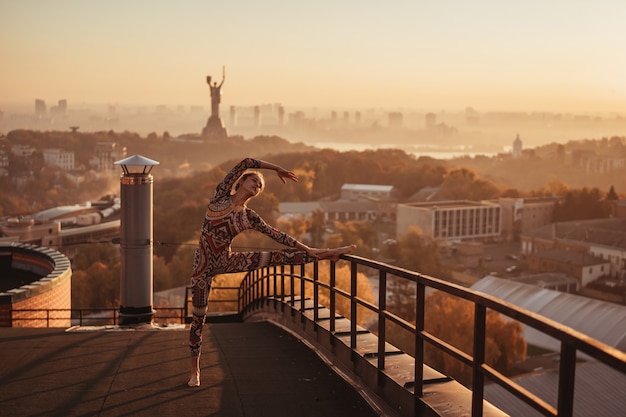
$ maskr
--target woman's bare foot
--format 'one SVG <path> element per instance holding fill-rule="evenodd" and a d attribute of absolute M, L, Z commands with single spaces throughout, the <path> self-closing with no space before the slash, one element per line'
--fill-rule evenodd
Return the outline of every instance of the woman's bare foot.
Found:
<path fill-rule="evenodd" d="M 200 386 L 200 371 L 199 360 L 200 360 L 199 356 L 198 356 L 193 357 L 192 355 L 191 360 L 191 367 L 190 378 L 187 384 L 191 387 L 196 387 Z"/>
<path fill-rule="evenodd" d="M 351 253 L 357 246 L 353 244 L 351 245 L 329 249 L 320 255 L 320 259 L 328 259 L 336 263 L 340 258 L 341 255 Z"/>
<path fill-rule="evenodd" d="M 200 386 L 200 374 L 199 372 L 195 372 L 190 378 L 188 382 L 188 386 L 191 387 L 196 387 Z"/>

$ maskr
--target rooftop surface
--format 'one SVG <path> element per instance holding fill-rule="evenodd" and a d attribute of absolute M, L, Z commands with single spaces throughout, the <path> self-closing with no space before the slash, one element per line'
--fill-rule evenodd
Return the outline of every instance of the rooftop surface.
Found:
<path fill-rule="evenodd" d="M 201 358 L 201 387 L 189 388 L 186 384 L 189 372 L 188 330 L 180 326 L 161 328 L 155 326 L 86 328 L 73 329 L 0 328 L 0 414 L 13 417 L 34 416 L 174 416 L 178 417 L 215 416 L 225 417 L 284 416 L 365 417 L 378 415 L 350 384 L 342 379 L 306 345 L 291 334 L 268 322 L 251 323 L 213 323 L 205 325 L 203 351 Z"/>

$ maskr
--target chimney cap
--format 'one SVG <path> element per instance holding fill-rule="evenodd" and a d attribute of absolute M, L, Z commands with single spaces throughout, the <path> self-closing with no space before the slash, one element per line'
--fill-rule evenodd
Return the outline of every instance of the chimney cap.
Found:
<path fill-rule="evenodd" d="M 127 158 L 114 162 L 115 165 L 121 165 L 123 170 L 125 174 L 129 173 L 127 166 L 144 166 L 143 173 L 144 174 L 151 172 L 152 167 L 159 164 L 159 162 L 145 157 L 140 155 L 134 155 Z"/>

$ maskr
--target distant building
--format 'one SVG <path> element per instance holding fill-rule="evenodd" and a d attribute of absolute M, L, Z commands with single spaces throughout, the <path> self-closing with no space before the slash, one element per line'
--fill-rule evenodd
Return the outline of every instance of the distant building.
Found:
<path fill-rule="evenodd" d="M 500 238 L 502 230 L 502 211 L 500 206 L 492 202 L 450 201 L 440 201 L 436 202 L 401 204 L 397 206 L 396 236 L 403 236 L 412 226 L 420 229 L 423 234 L 436 240 L 455 240 L 459 241 L 469 239 L 487 240 Z"/>
<path fill-rule="evenodd" d="M 498 204 L 502 207 L 502 231 L 503 237 L 507 240 L 513 240 L 518 238 L 520 234 L 526 233 L 551 223 L 555 205 L 561 198 L 556 197 L 539 197 L 535 198 L 501 198 L 497 200 Z"/>
<path fill-rule="evenodd" d="M 341 188 L 341 199 L 349 200 L 368 199 L 392 199 L 393 197 L 394 187 L 390 185 L 356 184 L 346 183 Z"/>
<path fill-rule="evenodd" d="M 51 116 L 56 117 L 62 116 L 66 115 L 67 111 L 67 100 L 63 99 L 59 100 L 57 106 L 53 106 L 50 108 L 50 112 Z"/>
<path fill-rule="evenodd" d="M 622 218 L 626 217 L 626 200 L 620 200 L 614 202 L 612 208 L 612 216 L 615 217 L 622 217 Z"/>
<path fill-rule="evenodd" d="M 49 247 L 60 251 L 69 256 L 75 255 L 78 243 L 98 241 L 111 238 L 119 235 L 120 227 L 120 199 L 113 197 L 107 200 L 91 202 L 82 205 L 62 206 L 52 208 L 41 211 L 31 216 L 13 217 L 6 218 L 0 221 L 0 243 L 6 243 L 17 242 Z"/>
<path fill-rule="evenodd" d="M 279 207 L 280 217 L 286 220 L 290 220 L 299 217 L 310 218 L 316 210 L 322 210 L 321 203 L 316 201 L 314 202 L 280 202 Z"/>
<path fill-rule="evenodd" d="M 74 152 L 69 152 L 58 149 L 46 149 L 43 153 L 44 159 L 44 163 L 49 166 L 54 167 L 58 167 L 66 171 L 70 171 L 74 169 L 74 163 L 75 161 L 74 156 Z"/>
<path fill-rule="evenodd" d="M 35 115 L 39 118 L 43 117 L 46 115 L 47 111 L 45 100 L 37 99 L 35 101 Z"/>
<path fill-rule="evenodd" d="M 626 157 L 619 155 L 603 155 L 605 156 L 589 155 L 591 156 L 581 157 L 578 164 L 584 169 L 585 173 L 590 174 L 606 174 L 618 171 L 623 171 L 626 166 Z"/>
<path fill-rule="evenodd" d="M 437 117 L 435 113 L 430 112 L 425 115 L 425 126 L 426 130 L 431 130 L 436 128 L 437 122 Z"/>
<path fill-rule="evenodd" d="M 374 221 L 379 217 L 378 208 L 376 202 L 364 200 L 337 200 L 335 201 L 326 201 L 320 202 L 320 207 L 325 213 L 326 220 L 330 222 L 337 221 L 343 222 L 348 221 Z"/>
<path fill-rule="evenodd" d="M 574 252 L 584 253 L 608 262 L 609 268 L 603 272 L 606 276 L 618 279 L 626 279 L 626 218 L 615 218 L 611 219 L 600 219 L 581 221 L 576 221 L 553 223 L 520 235 L 522 253 L 528 257 L 533 256 L 542 256 L 539 254 L 555 249 L 559 249 Z M 552 266 L 556 263 L 550 260 Z"/>
<path fill-rule="evenodd" d="M 231 105 L 229 109 L 229 123 L 231 127 L 237 127 L 238 125 L 238 118 L 237 107 Z"/>
<path fill-rule="evenodd" d="M 522 141 L 519 136 L 519 134 L 517 134 L 516 138 L 513 142 L 512 151 L 512 157 L 515 158 L 521 158 L 522 156 L 523 149 L 523 145 Z"/>
<path fill-rule="evenodd" d="M 586 286 L 599 278 L 608 275 L 611 269 L 610 262 L 585 251 L 573 250 L 561 248 L 553 248 L 535 252 L 526 256 L 529 271 L 544 272 L 560 272 L 576 278 L 581 288 Z"/>
<path fill-rule="evenodd" d="M 277 107 L 277 111 L 278 125 L 282 127 L 283 126 L 285 126 L 286 122 L 285 114 L 285 110 L 283 106 L 282 105 L 278 105 Z"/>
<path fill-rule="evenodd" d="M 400 112 L 390 112 L 388 115 L 388 126 L 392 128 L 399 128 L 403 126 L 403 114 Z"/>
<path fill-rule="evenodd" d="M 113 163 L 126 157 L 126 148 L 121 146 L 117 143 L 113 142 L 98 142 L 95 147 L 95 156 L 90 161 L 90 165 L 95 169 L 99 171 L 110 171 L 117 170 Z"/>
<path fill-rule="evenodd" d="M 508 278 L 509 281 L 533 285 L 542 288 L 568 293 L 577 293 L 580 287 L 579 281 L 575 278 L 567 274 L 558 272 L 538 272 L 540 273 L 529 274 L 525 274 L 521 276 Z"/>
<path fill-rule="evenodd" d="M 285 203 L 280 204 L 281 216 L 287 219 L 295 217 L 311 217 L 314 211 L 322 210 L 326 222 L 343 221 L 391 222 L 395 220 L 397 203 L 393 195 L 394 187 L 386 185 L 356 184 L 344 184 L 341 189 L 341 195 L 339 199 L 332 201 Z"/>
<path fill-rule="evenodd" d="M 9 166 L 9 159 L 8 155 L 5 151 L 0 149 L 0 168 L 5 169 L 7 169 Z"/>
<path fill-rule="evenodd" d="M 22 145 L 16 144 L 11 147 L 11 151 L 14 155 L 18 157 L 25 158 L 32 156 L 36 149 L 31 146 L 27 145 Z"/>

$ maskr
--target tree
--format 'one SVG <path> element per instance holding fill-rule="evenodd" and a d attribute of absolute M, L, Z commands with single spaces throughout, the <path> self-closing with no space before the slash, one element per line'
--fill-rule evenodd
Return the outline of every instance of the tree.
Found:
<path fill-rule="evenodd" d="M 400 267 L 421 273 L 433 276 L 442 276 L 443 272 L 440 260 L 439 251 L 436 243 L 431 239 L 423 235 L 421 231 L 416 226 L 411 226 L 405 234 L 400 236 L 397 241 L 384 246 L 384 254 L 388 257 L 394 259 L 393 264 Z"/>
<path fill-rule="evenodd" d="M 106 307 L 104 308 L 118 307 L 120 303 L 120 264 L 118 263 L 112 266 L 108 266 L 102 262 L 95 262 L 85 269 L 78 270 L 72 272 L 72 308 L 93 308 Z"/>
<path fill-rule="evenodd" d="M 493 183 L 479 178 L 475 171 L 465 168 L 460 168 L 449 171 L 442 183 L 439 195 L 441 199 L 452 200 L 472 200 L 477 201 L 495 198 L 500 195 L 500 190 Z"/>
<path fill-rule="evenodd" d="M 351 292 L 351 275 L 350 268 L 344 261 L 340 261 L 336 266 L 335 275 L 335 286 L 347 292 Z M 356 292 L 358 297 L 363 300 L 372 303 L 374 302 L 374 297 L 372 285 L 365 274 L 357 272 L 357 288 Z M 349 299 L 336 294 L 335 302 L 338 314 L 342 315 L 351 320 L 351 307 Z M 374 317 L 374 313 L 362 306 L 357 305 L 357 324 L 364 325 L 370 322 Z M 328 284 L 330 283 L 330 271 L 327 262 L 320 262 L 318 272 L 319 281 Z M 328 307 L 330 306 L 330 291 L 320 287 L 319 292 L 319 304 Z M 307 264 L 305 269 L 307 276 L 313 277 L 313 264 Z M 310 295 L 313 290 L 313 283 L 307 283 L 305 291 Z"/>
<path fill-rule="evenodd" d="M 615 201 L 619 200 L 619 197 L 615 191 L 614 187 L 615 186 L 611 185 L 610 189 L 607 195 L 606 196 L 606 200 L 611 201 Z"/>
<path fill-rule="evenodd" d="M 419 229 L 411 227 L 407 233 L 401 236 L 397 242 L 391 242 L 384 246 L 385 256 L 392 258 L 394 265 L 420 273 L 440 278 L 444 275 L 440 261 L 439 251 L 435 242 L 428 238 L 424 237 Z M 408 321 L 415 322 L 416 283 L 406 279 L 390 276 L 388 283 L 388 290 L 391 295 L 388 301 L 389 310 Z"/>
<path fill-rule="evenodd" d="M 356 252 L 361 256 L 368 257 L 372 257 L 372 241 L 375 237 L 375 232 L 371 224 L 363 221 L 349 221 L 344 223 L 340 222 L 334 222 L 334 226 L 335 232 L 328 237 L 326 242 L 326 246 L 331 247 L 336 247 L 354 244 L 357 246 Z"/>
<path fill-rule="evenodd" d="M 209 311 L 216 312 L 233 311 L 237 310 L 237 290 L 229 288 L 238 288 L 247 273 L 233 273 L 216 276 L 213 282 L 209 303 Z M 342 265 L 340 261 L 336 266 L 335 279 L 335 286 L 349 293 L 351 286 L 351 277 L 350 268 L 346 265 Z M 357 277 L 357 293 L 359 298 L 372 303 L 374 299 L 372 286 L 365 274 L 358 272 Z M 337 314 L 349 318 L 351 317 L 350 299 L 336 295 L 336 306 Z M 357 311 L 357 324 L 366 325 L 374 317 L 373 312 L 359 305 Z M 323 261 L 319 263 L 318 274 L 319 282 L 330 284 L 330 276 L 328 263 Z M 319 286 L 319 305 L 330 307 L 330 291 Z M 313 284 L 306 282 L 305 287 L 305 297 L 312 298 Z M 305 276 L 313 278 L 313 264 L 306 264 L 305 269 Z M 300 282 L 296 278 L 293 290 L 293 295 L 300 295 Z M 291 295 L 290 280 L 286 278 L 284 295 Z M 281 284 L 277 283 L 277 289 L 281 296 Z M 270 285 L 270 295 L 273 295 L 273 285 Z M 299 274 L 300 267 L 296 265 L 296 274 Z M 289 273 L 288 265 L 285 273 Z M 228 287 L 223 289 L 218 287 Z"/>
<path fill-rule="evenodd" d="M 471 355 L 473 350 L 474 307 L 471 302 L 440 291 L 436 291 L 426 297 L 424 308 L 425 331 L 464 352 Z M 519 322 L 506 319 L 499 313 L 488 309 L 486 320 L 485 363 L 507 376 L 511 376 L 514 372 L 514 366 L 516 362 L 526 358 L 527 345 L 523 335 L 523 327 Z M 466 386 L 470 386 L 472 375 L 471 368 L 428 343 L 425 343 L 425 363 L 441 372 L 454 378 Z M 414 352 L 415 340 L 413 335 L 400 330 L 397 326 L 390 326 L 388 332 L 389 340 L 401 349 L 410 352 Z"/>
<path fill-rule="evenodd" d="M 325 215 L 324 211 L 318 208 L 313 212 L 311 217 L 309 223 L 308 231 L 311 236 L 312 242 L 313 247 L 319 247 L 322 241 L 322 237 L 325 231 L 326 226 Z"/>
<path fill-rule="evenodd" d="M 572 190 L 565 194 L 564 199 L 556 203 L 553 214 L 553 222 L 558 222 L 578 220 L 586 220 L 590 219 L 607 218 L 611 212 L 611 202 L 604 198 L 602 194 L 598 188 L 588 189 L 586 187 L 580 190 Z"/>
<path fill-rule="evenodd" d="M 425 305 L 425 330 L 458 348 L 468 354 L 472 354 L 474 311 L 472 303 L 440 291 L 436 291 L 427 297 Z M 487 325 L 485 353 L 485 363 L 506 375 L 511 375 L 515 362 L 525 359 L 527 346 L 523 334 L 523 328 L 520 323 L 512 320 L 504 320 L 501 314 L 488 309 L 486 321 Z M 426 343 L 425 354 L 425 362 L 444 373 L 453 377 L 465 385 L 471 384 L 471 369 L 433 346 Z"/>

